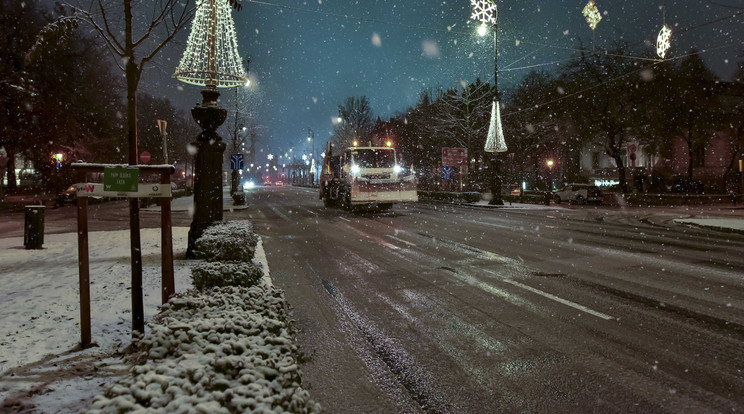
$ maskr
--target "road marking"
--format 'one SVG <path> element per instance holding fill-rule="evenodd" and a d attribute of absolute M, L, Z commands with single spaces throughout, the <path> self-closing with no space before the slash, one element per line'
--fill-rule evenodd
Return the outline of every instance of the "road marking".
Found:
<path fill-rule="evenodd" d="M 366 233 L 360 230 L 355 228 L 348 225 L 344 225 L 347 227 L 353 232 L 383 246 L 384 246 L 393 250 L 399 250 L 399 247 L 387 242 L 380 238 Z"/>
<path fill-rule="evenodd" d="M 286 221 L 291 221 L 289 217 L 288 217 L 282 213 L 275 207 L 271 206 L 270 209 L 276 213 L 279 217 Z"/>
<path fill-rule="evenodd" d="M 339 217 L 340 219 L 348 222 L 350 222 L 352 221 L 343 217 Z"/>
<path fill-rule="evenodd" d="M 417 247 L 417 245 L 401 239 L 391 235 L 386 235 L 386 237 L 388 237 L 392 239 L 405 244 L 409 246 L 416 247 Z"/>
<path fill-rule="evenodd" d="M 307 209 L 304 210 L 308 212 L 309 212 L 309 213 L 314 215 L 316 216 L 319 214 L 311 210 Z"/>
<path fill-rule="evenodd" d="M 502 281 L 521 288 L 558 302 L 568 306 L 572 307 L 581 311 L 606 320 L 611 320 L 615 318 L 606 314 L 590 309 L 584 306 L 561 298 L 551 294 L 521 283 L 511 280 L 506 279 Z"/>

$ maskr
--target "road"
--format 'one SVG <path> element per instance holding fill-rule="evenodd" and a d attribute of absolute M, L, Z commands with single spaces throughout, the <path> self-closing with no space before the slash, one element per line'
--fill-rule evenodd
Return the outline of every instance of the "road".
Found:
<path fill-rule="evenodd" d="M 285 290 L 298 331 L 304 385 L 329 413 L 453 412 L 462 413 L 526 412 L 727 412 L 744 410 L 744 236 L 679 226 L 665 219 L 641 220 L 632 212 L 587 206 L 491 210 L 422 203 L 397 206 L 389 213 L 355 213 L 322 207 L 315 190 L 289 187 L 259 187 L 248 192 L 248 209 L 225 212 L 225 219 L 251 219 L 263 239 L 274 283 Z M 91 231 L 128 228 L 127 201 L 116 201 L 89 207 Z M 75 232 L 75 207 L 47 210 L 46 233 Z M 23 213 L 11 213 L 0 219 L 0 237 L 18 237 L 23 235 Z M 158 227 L 158 211 L 142 211 L 142 227 Z M 187 212 L 175 211 L 173 225 L 188 226 L 190 218 Z"/>
<path fill-rule="evenodd" d="M 304 384 L 328 412 L 727 412 L 744 409 L 744 236 L 676 226 L 654 225 L 594 208 L 512 209 L 489 210 L 420 203 L 395 207 L 391 213 L 355 213 L 322 207 L 313 189 L 283 188 L 257 188 L 248 195 L 252 208 L 245 211 L 262 235 L 275 285 L 285 289 L 299 333 L 298 342 L 304 354 Z"/>

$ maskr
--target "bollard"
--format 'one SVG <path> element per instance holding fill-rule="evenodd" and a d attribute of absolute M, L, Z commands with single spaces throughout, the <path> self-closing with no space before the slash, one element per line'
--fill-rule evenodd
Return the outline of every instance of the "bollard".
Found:
<path fill-rule="evenodd" d="M 45 205 L 30 205 L 25 207 L 24 245 L 26 249 L 41 249 L 44 241 L 44 219 Z"/>

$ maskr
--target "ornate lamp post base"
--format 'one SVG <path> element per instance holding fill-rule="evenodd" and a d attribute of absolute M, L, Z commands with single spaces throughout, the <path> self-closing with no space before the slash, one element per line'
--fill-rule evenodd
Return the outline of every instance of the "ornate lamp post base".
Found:
<path fill-rule="evenodd" d="M 196 148 L 194 187 L 194 214 L 188 236 L 188 242 L 187 257 L 193 258 L 196 241 L 210 225 L 223 220 L 222 162 L 226 145 L 215 131 L 226 119 L 227 111 L 216 103 L 220 94 L 214 86 L 208 85 L 201 92 L 204 101 L 192 108 L 192 116 L 203 130 L 193 144 Z"/>
<path fill-rule="evenodd" d="M 492 198 L 489 202 L 489 205 L 504 205 L 503 199 L 501 194 L 502 182 L 500 174 L 500 162 L 498 153 L 490 153 L 490 158 L 489 179 L 490 189 L 492 194 Z"/>

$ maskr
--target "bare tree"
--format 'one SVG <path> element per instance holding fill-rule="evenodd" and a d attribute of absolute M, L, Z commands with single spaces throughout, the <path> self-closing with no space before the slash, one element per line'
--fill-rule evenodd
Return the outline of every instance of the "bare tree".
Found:
<path fill-rule="evenodd" d="M 125 73 L 127 96 L 127 116 L 128 164 L 137 165 L 137 89 L 145 66 L 187 25 L 194 13 L 194 9 L 190 0 L 159 0 L 142 2 L 134 0 L 89 0 L 87 7 L 71 5 L 84 20 L 89 23 L 105 42 L 114 59 L 115 64 Z M 142 293 L 141 289 L 142 271 L 139 213 L 139 203 L 137 198 L 130 198 L 130 230 L 132 265 L 132 281 L 133 331 L 144 332 L 144 316 L 142 312 Z M 138 18 L 137 22 L 141 22 L 140 33 L 135 35 L 135 6 Z"/>
<path fill-rule="evenodd" d="M 371 140 L 372 132 L 374 125 L 372 118 L 372 111 L 370 103 L 365 95 L 360 97 L 350 97 L 346 99 L 343 105 L 339 105 L 339 122 L 334 125 L 332 138 L 335 145 L 343 147 L 348 146 L 355 140 L 364 144 Z"/>
<path fill-rule="evenodd" d="M 232 153 L 242 153 L 247 155 L 246 163 L 255 163 L 255 151 L 257 143 L 260 141 L 260 131 L 262 127 L 256 120 L 258 119 L 257 110 L 262 100 L 262 95 L 260 91 L 248 87 L 242 88 L 243 87 L 235 88 L 234 104 L 232 109 L 228 111 L 228 121 L 224 124 L 229 138 L 227 142 L 228 149 L 226 156 Z M 237 191 L 238 171 L 234 170 L 231 177 L 231 193 Z"/>

